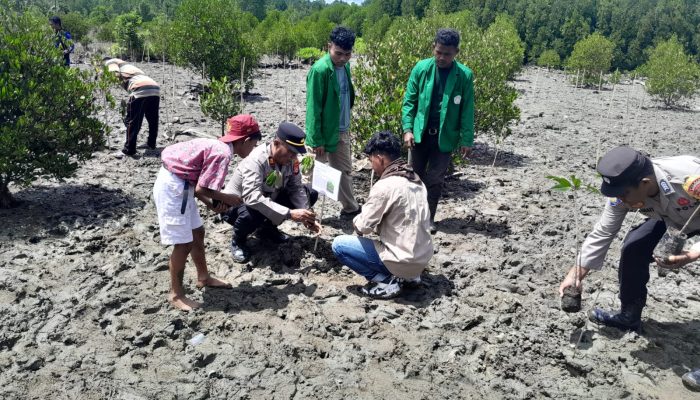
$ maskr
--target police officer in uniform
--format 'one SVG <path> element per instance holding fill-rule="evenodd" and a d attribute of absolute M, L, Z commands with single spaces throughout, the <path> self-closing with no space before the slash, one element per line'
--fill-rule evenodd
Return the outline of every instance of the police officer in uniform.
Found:
<path fill-rule="evenodd" d="M 277 226 L 289 219 L 303 224 L 312 231 L 317 231 L 318 227 L 315 220 L 315 213 L 310 210 L 318 198 L 318 193 L 307 185 L 302 184 L 299 161 L 296 155 L 305 153 L 305 133 L 300 127 L 288 122 L 283 122 L 279 126 L 274 139 L 269 144 L 255 148 L 250 155 L 239 163 L 223 192 L 241 196 L 245 204 L 229 209 L 222 218 L 233 226 L 233 237 L 231 251 L 235 262 L 246 262 L 250 255 L 246 242 L 249 235 L 259 229 L 258 237 L 277 243 L 289 241 L 289 236 L 279 231 Z"/>
<path fill-rule="evenodd" d="M 608 249 L 621 227 L 625 218 L 630 211 L 638 211 L 648 219 L 631 230 L 625 238 L 622 246 L 618 273 L 620 290 L 621 310 L 616 313 L 594 308 L 588 317 L 594 322 L 624 330 L 638 330 L 641 325 L 641 313 L 646 303 L 647 292 L 646 285 L 649 279 L 649 266 L 653 259 L 652 253 L 669 226 L 682 229 L 700 202 L 700 158 L 692 156 L 679 156 L 650 159 L 639 152 L 628 147 L 621 146 L 611 150 L 602 157 L 597 168 L 603 180 L 600 192 L 611 198 L 606 203 L 602 216 L 584 242 L 578 257 L 579 277 L 577 282 L 576 266 L 571 269 L 560 285 L 560 296 L 566 287 L 579 286 L 589 271 L 601 269 Z M 700 241 L 688 250 L 664 260 L 655 260 L 660 264 L 672 268 L 677 268 L 700 258 Z M 689 237 L 700 233 L 700 218 L 694 218 L 685 230 Z"/>

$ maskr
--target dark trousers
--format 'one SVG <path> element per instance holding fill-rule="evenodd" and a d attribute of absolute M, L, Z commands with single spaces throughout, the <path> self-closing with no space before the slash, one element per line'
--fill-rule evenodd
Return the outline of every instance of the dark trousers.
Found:
<path fill-rule="evenodd" d="M 428 198 L 427 198 L 432 221 L 434 219 L 438 202 L 441 197 L 444 179 L 451 160 L 451 153 L 441 152 L 439 148 L 438 134 L 430 135 L 427 130 L 423 133 L 421 143 L 416 143 L 412 151 L 412 167 L 426 186 Z"/>
<path fill-rule="evenodd" d="M 130 97 L 127 104 L 125 121 L 126 131 L 126 139 L 123 152 L 130 155 L 136 153 L 136 146 L 137 136 L 141 128 L 144 116 L 149 123 L 149 132 L 147 144 L 150 148 L 155 148 L 158 130 L 159 112 L 159 108 L 160 96 L 147 96 L 149 97 L 137 98 Z"/>
<path fill-rule="evenodd" d="M 646 303 L 647 291 L 646 286 L 649 280 L 649 266 L 653 259 L 652 253 L 666 231 L 666 224 L 661 220 L 647 219 L 646 221 L 635 227 L 628 233 L 623 242 L 618 272 L 621 304 L 632 305 L 637 304 L 643 307 Z"/>
<path fill-rule="evenodd" d="M 240 245 L 245 244 L 248 236 L 258 229 L 273 231 L 278 228 L 261 213 L 243 204 L 237 207 L 234 207 L 222 215 L 222 219 L 233 226 L 233 241 Z M 291 209 L 304 208 L 306 206 L 298 206 L 293 205 L 286 191 L 281 191 L 275 200 L 275 202 Z M 318 192 L 312 189 L 310 185 L 303 185 L 307 195 L 309 209 L 315 204 L 318 198 Z"/>

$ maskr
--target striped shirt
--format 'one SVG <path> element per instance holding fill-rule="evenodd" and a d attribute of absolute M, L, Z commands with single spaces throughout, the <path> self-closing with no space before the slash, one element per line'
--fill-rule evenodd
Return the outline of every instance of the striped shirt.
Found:
<path fill-rule="evenodd" d="M 128 79 L 128 84 L 127 88 L 130 97 L 139 98 L 154 96 L 160 96 L 160 87 L 154 80 L 149 77 L 145 75 L 135 75 Z"/>

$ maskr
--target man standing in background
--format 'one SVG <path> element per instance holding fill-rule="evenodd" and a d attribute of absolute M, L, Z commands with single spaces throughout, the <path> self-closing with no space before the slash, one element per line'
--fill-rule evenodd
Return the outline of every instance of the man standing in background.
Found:
<path fill-rule="evenodd" d="M 70 55 L 74 50 L 74 45 L 71 34 L 67 31 L 63 29 L 61 19 L 57 16 L 53 16 L 49 18 L 50 24 L 55 33 L 55 47 L 60 48 L 63 54 L 65 66 L 70 66 Z"/>
<path fill-rule="evenodd" d="M 331 32 L 328 53 L 314 64 L 307 75 L 306 143 L 312 150 L 317 160 L 328 163 L 332 167 L 342 172 L 339 193 L 339 200 L 342 204 L 341 217 L 351 218 L 360 212 L 360 207 L 353 194 L 352 177 L 352 153 L 350 135 L 350 117 L 355 95 L 348 62 L 352 55 L 352 51 L 355 41 L 355 33 L 344 27 L 337 27 Z"/>
<path fill-rule="evenodd" d="M 402 107 L 402 126 L 404 134 L 404 143 L 411 153 L 413 169 L 421 178 L 427 188 L 427 198 L 431 216 L 430 230 L 434 234 L 437 230 L 434 220 L 438 202 L 441 196 L 444 178 L 451 161 L 452 152 L 459 146 L 461 156 L 466 157 L 470 154 L 474 136 L 474 99 L 473 74 L 470 69 L 454 59 L 459 51 L 459 33 L 452 29 L 438 29 L 433 45 L 433 57 L 419 61 L 413 69 L 410 76 Z"/>

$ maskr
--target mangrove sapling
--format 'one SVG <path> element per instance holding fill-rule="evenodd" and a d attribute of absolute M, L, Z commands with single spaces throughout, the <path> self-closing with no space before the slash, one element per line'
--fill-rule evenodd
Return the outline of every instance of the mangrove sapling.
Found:
<path fill-rule="evenodd" d="M 578 207 L 578 193 L 582 188 L 590 192 L 597 193 L 598 189 L 589 184 L 583 185 L 581 180 L 572 174 L 568 179 L 564 177 L 550 175 L 546 177 L 552 180 L 557 184 L 550 189 L 563 192 L 572 191 L 571 197 L 573 201 L 575 230 L 575 235 L 579 234 L 580 219 L 580 215 Z M 580 242 L 577 238 L 576 243 L 576 249 L 577 253 L 575 264 L 575 285 L 568 287 L 564 290 L 564 294 L 561 301 L 561 307 L 564 312 L 576 312 L 581 310 L 581 289 L 578 285 L 580 274 L 580 254 L 577 249 L 580 247 Z"/>
<path fill-rule="evenodd" d="M 212 79 L 208 92 L 204 92 L 200 97 L 200 107 L 202 112 L 219 123 L 221 128 L 221 134 L 223 137 L 226 121 L 229 117 L 240 113 L 242 104 L 237 101 L 235 94 L 235 90 L 242 90 L 239 85 L 229 82 L 226 76 L 219 79 Z"/>

